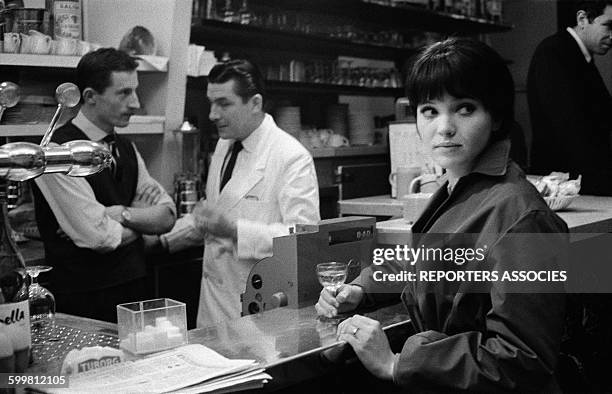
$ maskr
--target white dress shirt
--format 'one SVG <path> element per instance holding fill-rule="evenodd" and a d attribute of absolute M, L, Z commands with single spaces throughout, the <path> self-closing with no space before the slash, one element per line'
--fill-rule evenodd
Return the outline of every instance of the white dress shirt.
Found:
<path fill-rule="evenodd" d="M 113 251 L 120 245 L 123 228 L 121 224 L 107 216 L 105 212 L 106 207 L 97 201 L 92 188 L 85 178 L 75 177 L 59 174 L 46 174 L 38 177 L 35 181 L 50 207 L 62 231 L 79 247 L 92 249 L 101 253 Z M 137 159 L 138 173 L 136 193 L 148 184 L 154 184 L 162 190 L 162 195 L 157 205 L 167 205 L 174 213 L 176 209 L 172 199 L 160 184 L 150 176 L 144 162 L 135 145 L 133 145 Z M 79 112 L 71 122 L 77 127 L 91 140 L 106 144 L 102 139 L 108 134 L 88 120 L 83 113 Z"/>
<path fill-rule="evenodd" d="M 591 63 L 592 57 L 590 53 L 583 42 L 578 35 L 574 29 L 570 27 L 567 27 L 566 29 L 570 35 L 574 38 L 577 43 L 587 62 L 587 63 Z"/>

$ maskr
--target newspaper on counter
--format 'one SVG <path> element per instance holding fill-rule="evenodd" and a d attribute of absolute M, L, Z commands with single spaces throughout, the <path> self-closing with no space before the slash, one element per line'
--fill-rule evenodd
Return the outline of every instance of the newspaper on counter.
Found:
<path fill-rule="evenodd" d="M 236 386 L 242 388 L 245 384 L 262 386 L 271 377 L 264 372 L 254 360 L 231 360 L 200 344 L 190 344 L 168 351 L 155 354 L 142 359 L 115 364 L 111 366 L 92 370 L 69 377 L 69 388 L 49 390 L 55 393 L 88 392 L 99 392 L 126 393 L 143 392 L 158 393 L 174 391 L 197 385 L 200 392 L 218 390 L 224 388 Z M 207 390 L 205 381 L 211 381 L 212 387 Z"/>

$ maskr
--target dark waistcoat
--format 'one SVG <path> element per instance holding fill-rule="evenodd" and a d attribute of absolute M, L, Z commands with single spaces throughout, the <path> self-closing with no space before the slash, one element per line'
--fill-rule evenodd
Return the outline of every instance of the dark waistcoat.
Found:
<path fill-rule="evenodd" d="M 59 224 L 39 188 L 32 182 L 38 228 L 44 243 L 46 263 L 54 267 L 48 277 L 53 292 L 63 293 L 105 288 L 124 283 L 145 276 L 146 272 L 143 243 L 139 240 L 108 253 L 103 254 L 91 249 L 78 247 L 73 242 L 57 235 Z M 97 174 L 85 178 L 91 186 L 98 202 L 105 206 L 120 205 L 129 206 L 136 192 L 138 173 L 136 154 L 132 144 L 124 138 L 117 136 L 116 143 L 119 151 L 120 163 L 116 179 L 112 175 L 110 169 L 106 169 Z M 52 141 L 60 144 L 77 139 L 88 140 L 87 136 L 70 122 L 56 130 Z M 71 196 L 56 196 L 56 198 L 69 199 Z"/>

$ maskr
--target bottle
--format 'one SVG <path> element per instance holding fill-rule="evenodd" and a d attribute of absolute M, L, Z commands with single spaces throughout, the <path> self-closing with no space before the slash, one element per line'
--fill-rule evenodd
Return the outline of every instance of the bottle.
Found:
<path fill-rule="evenodd" d="M 252 15 L 248 7 L 248 0 L 242 0 L 242 4 L 239 10 L 239 18 L 240 24 L 247 24 L 247 25 L 251 23 Z"/>
<path fill-rule="evenodd" d="M 15 372 L 23 372 L 27 368 L 30 358 L 31 338 L 28 293 L 27 283 L 24 279 L 25 271 L 25 261 L 16 246 L 8 220 L 6 197 L 6 180 L 0 180 L 0 288 L 3 302 L 0 306 L 0 331 L 11 339 L 15 357 Z"/>
<path fill-rule="evenodd" d="M 55 0 L 53 4 L 54 38 L 73 38 L 81 41 L 82 33 L 82 9 L 80 0 Z"/>
<path fill-rule="evenodd" d="M 496 23 L 501 23 L 502 21 L 502 1 L 500 0 L 489 0 L 487 3 L 487 7 L 489 14 L 490 20 Z"/>
<path fill-rule="evenodd" d="M 237 22 L 237 16 L 233 10 L 232 8 L 232 4 L 231 0 L 226 0 L 225 2 L 225 6 L 223 10 L 223 21 L 229 23 L 233 23 Z"/>
<path fill-rule="evenodd" d="M 444 0 L 444 12 L 448 13 L 452 13 L 455 11 L 454 4 L 454 0 Z"/>
<path fill-rule="evenodd" d="M 13 347 L 11 339 L 7 335 L 0 331 L 0 373 L 11 373 L 15 371 L 15 359 Z"/>

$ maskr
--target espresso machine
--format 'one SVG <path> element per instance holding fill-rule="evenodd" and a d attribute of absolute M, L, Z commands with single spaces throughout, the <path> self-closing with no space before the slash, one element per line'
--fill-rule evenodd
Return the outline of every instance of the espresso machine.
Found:
<path fill-rule="evenodd" d="M 372 254 L 376 238 L 376 225 L 374 217 L 344 217 L 324 220 L 315 225 L 296 225 L 295 231 L 291 234 L 273 239 L 273 255 L 260 261 L 253 266 L 247 280 L 245 291 L 241 296 L 243 316 L 285 306 L 296 308 L 314 304 L 317 300 L 322 287 L 318 280 L 315 268 L 317 264 L 330 261 L 348 263 L 350 268 L 346 283 L 354 279 L 362 269 L 371 263 Z"/>

